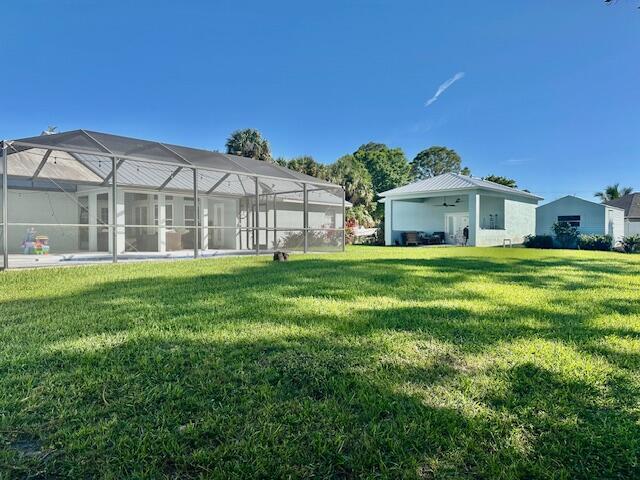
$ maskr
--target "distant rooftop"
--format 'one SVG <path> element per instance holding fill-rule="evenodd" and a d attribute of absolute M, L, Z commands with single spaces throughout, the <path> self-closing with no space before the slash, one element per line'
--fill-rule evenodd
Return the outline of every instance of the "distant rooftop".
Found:
<path fill-rule="evenodd" d="M 640 219 L 640 193 L 631 193 L 617 199 L 604 202 L 607 205 L 617 207 L 624 209 L 625 217 L 633 219 Z"/>

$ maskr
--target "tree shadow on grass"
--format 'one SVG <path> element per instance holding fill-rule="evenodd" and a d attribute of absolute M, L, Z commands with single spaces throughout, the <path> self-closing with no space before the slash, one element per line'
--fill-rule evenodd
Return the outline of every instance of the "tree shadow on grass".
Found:
<path fill-rule="evenodd" d="M 425 459 L 444 449 L 462 448 L 458 455 L 472 457 L 467 445 L 458 447 L 451 434 L 466 429 L 470 421 L 454 409 L 428 407 L 410 396 L 399 392 L 384 378 L 359 376 L 359 368 L 369 368 L 372 351 L 319 337 L 291 337 L 276 341 L 196 342 L 180 338 L 170 339 L 150 337 L 96 351 L 60 351 L 27 367 L 34 373 L 47 374 L 47 382 L 31 397 L 40 408 L 26 412 L 11 412 L 24 427 L 23 437 L 10 440 L 3 460 L 15 462 L 19 472 L 82 477 L 106 474 L 119 478 L 135 476 L 177 476 L 181 478 L 209 475 L 230 478 L 262 477 L 281 478 L 290 477 L 415 476 Z M 26 432 L 33 443 L 57 447 L 60 453 L 44 463 L 38 458 L 20 455 Z M 42 429 L 42 414 L 49 422 Z M 67 385 L 73 385 L 71 392 L 61 390 Z"/>
<path fill-rule="evenodd" d="M 523 363 L 504 372 L 510 386 L 505 392 L 483 399 L 494 409 L 512 419 L 513 424 L 525 427 L 521 437 L 528 446 L 530 459 L 545 459 L 554 458 L 554 462 L 565 467 L 571 465 L 571 478 L 637 478 L 640 470 L 637 460 L 640 449 L 640 437 L 637 433 L 638 415 L 628 413 L 636 407 L 639 390 L 635 387 L 631 393 L 628 378 L 620 376 L 612 376 L 607 383 L 608 394 L 604 395 L 588 383 L 568 379 L 531 363 Z M 526 477 L 540 478 L 557 474 L 540 468 L 544 461 L 537 465 L 535 461 L 523 466 Z"/>
<path fill-rule="evenodd" d="M 9 449 L 0 458 L 13 462 L 18 473 L 40 472 L 43 476 L 85 477 L 108 474 L 114 477 L 148 476 L 195 477 L 337 477 L 372 476 L 395 477 L 442 476 L 500 478 L 551 477 L 559 465 L 574 478 L 589 478 L 596 470 L 600 476 L 626 476 L 635 471 L 635 454 L 639 452 L 634 418 L 618 406 L 597 406 L 592 386 L 567 380 L 528 363 L 501 374 L 509 388 L 482 400 L 494 413 L 481 417 L 450 406 L 436 406 L 401 388 L 407 383 L 437 384 L 447 382 L 452 390 L 460 389 L 469 375 L 449 360 L 421 368 L 392 365 L 380 370 L 370 367 L 378 352 L 320 336 L 289 336 L 277 340 L 193 341 L 178 335 L 172 339 L 150 336 L 96 351 L 59 351 L 26 368 L 49 377 L 31 397 L 36 409 L 13 413 L 25 429 L 22 439 L 9 440 Z M 25 456 L 13 445 L 25 440 L 25 431 L 33 443 L 56 451 L 44 462 L 39 455 Z"/>
<path fill-rule="evenodd" d="M 593 313 L 638 316 L 640 306 L 628 298 L 597 295 L 610 286 L 605 282 L 591 284 L 590 295 L 572 300 L 574 283 L 583 286 L 585 277 L 605 278 L 620 269 L 571 260 L 560 265 L 572 274 L 561 277 L 534 272 L 526 261 L 496 262 L 475 257 L 408 260 L 390 259 L 343 260 L 304 258 L 282 264 L 240 262 L 231 269 L 215 272 L 215 262 L 196 264 L 195 272 L 173 276 L 133 275 L 85 288 L 81 294 L 2 302 L 3 357 L 0 361 L 0 384 L 6 396 L 0 396 L 0 431 L 6 439 L 0 446 L 0 463 L 13 464 L 19 474 L 78 476 L 200 476 L 329 477 L 392 476 L 516 478 L 555 476 L 559 471 L 570 478 L 637 474 L 638 436 L 635 432 L 637 388 L 622 371 L 609 377 L 606 392 L 527 363 L 487 373 L 468 368 L 466 358 L 517 340 L 542 339 L 567 344 L 590 355 L 600 355 L 615 364 L 636 367 L 637 357 L 595 349 L 594 342 L 608 336 L 639 338 L 634 328 L 592 326 Z M 556 305 L 513 305 L 478 291 L 468 279 L 477 277 L 506 289 L 510 283 L 552 293 L 556 304 L 577 303 L 574 310 L 557 310 Z M 410 334 L 412 340 L 432 341 L 444 351 L 425 349 L 416 360 L 403 363 L 398 351 L 390 351 L 378 335 Z M 477 399 L 483 414 L 437 397 L 438 392 L 460 399 L 475 395 L 468 389 L 484 375 L 499 385 Z M 56 450 L 54 455 L 25 455 L 20 445 L 41 445 L 42 452 Z M 395 305 L 362 305 L 362 299 L 392 299 Z M 636 265 L 620 267 L 626 274 L 637 271 Z M 490 308 L 473 309 L 468 302 L 479 302 Z M 340 310 L 331 310 L 331 302 L 339 302 Z"/>

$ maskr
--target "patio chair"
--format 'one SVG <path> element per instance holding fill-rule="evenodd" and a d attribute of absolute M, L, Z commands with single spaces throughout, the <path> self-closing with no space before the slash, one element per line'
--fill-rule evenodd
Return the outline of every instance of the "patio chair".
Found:
<path fill-rule="evenodd" d="M 434 232 L 432 236 L 432 239 L 435 241 L 432 243 L 437 244 L 444 244 L 445 242 L 445 232 Z"/>
<path fill-rule="evenodd" d="M 405 232 L 403 233 L 405 246 L 407 246 L 411 245 L 416 246 L 418 245 L 418 237 L 417 232 L 413 231 L 409 232 Z"/>

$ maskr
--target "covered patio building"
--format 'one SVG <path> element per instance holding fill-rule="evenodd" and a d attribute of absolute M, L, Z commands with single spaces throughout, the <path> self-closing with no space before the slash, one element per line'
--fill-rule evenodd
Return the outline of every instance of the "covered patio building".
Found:
<path fill-rule="evenodd" d="M 489 246 L 502 245 L 506 242 L 514 244 L 522 243 L 526 235 L 535 234 L 536 220 L 536 206 L 542 198 L 531 193 L 477 178 L 453 173 L 447 173 L 442 175 L 421 180 L 380 194 L 382 202 L 385 206 L 385 245 L 403 244 L 403 233 L 408 232 L 440 237 L 446 244 L 459 245 L 464 243 L 463 230 L 468 227 L 469 236 L 467 246 Z"/>

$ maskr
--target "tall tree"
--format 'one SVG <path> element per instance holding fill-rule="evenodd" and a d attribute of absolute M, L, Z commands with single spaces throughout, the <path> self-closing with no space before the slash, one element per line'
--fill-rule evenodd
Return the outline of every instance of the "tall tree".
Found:
<path fill-rule="evenodd" d="M 506 177 L 492 174 L 487 176 L 483 177 L 483 181 L 484 180 L 499 184 L 509 187 L 514 188 L 518 188 L 516 180 Z"/>
<path fill-rule="evenodd" d="M 374 190 L 371 175 L 361 162 L 355 159 L 354 155 L 346 155 L 337 160 L 330 168 L 330 172 L 329 176 L 330 180 L 341 185 L 345 188 L 345 198 L 355 206 L 362 206 L 367 209 L 370 209 L 374 196 Z"/>
<path fill-rule="evenodd" d="M 284 166 L 292 170 L 312 176 L 323 180 L 328 178 L 329 174 L 329 168 L 325 165 L 318 162 L 311 156 L 301 156 L 292 159 L 285 162 Z M 278 160 L 275 162 L 282 165 Z"/>
<path fill-rule="evenodd" d="M 455 150 L 440 146 L 433 146 L 418 153 L 411 163 L 412 174 L 417 179 L 422 179 L 437 176 L 446 173 L 461 173 L 461 159 Z M 470 174 L 470 170 L 465 166 L 465 174 Z"/>
<path fill-rule="evenodd" d="M 383 144 L 371 142 L 362 146 L 352 156 L 363 165 L 370 174 L 374 191 L 375 194 L 404 185 L 410 182 L 412 178 L 411 174 L 411 170 L 403 151 L 399 148 L 390 148 Z"/>
<path fill-rule="evenodd" d="M 271 152 L 268 142 L 262 136 L 258 130 L 249 128 L 246 129 L 234 131 L 226 141 L 226 149 L 227 153 L 246 157 L 264 161 L 271 161 Z"/>
<path fill-rule="evenodd" d="M 633 192 L 633 187 L 625 187 L 620 189 L 620 183 L 614 183 L 616 184 L 606 186 L 606 188 L 602 191 L 594 193 L 594 197 L 595 196 L 601 199 L 601 202 L 604 202 L 622 197 Z"/>

